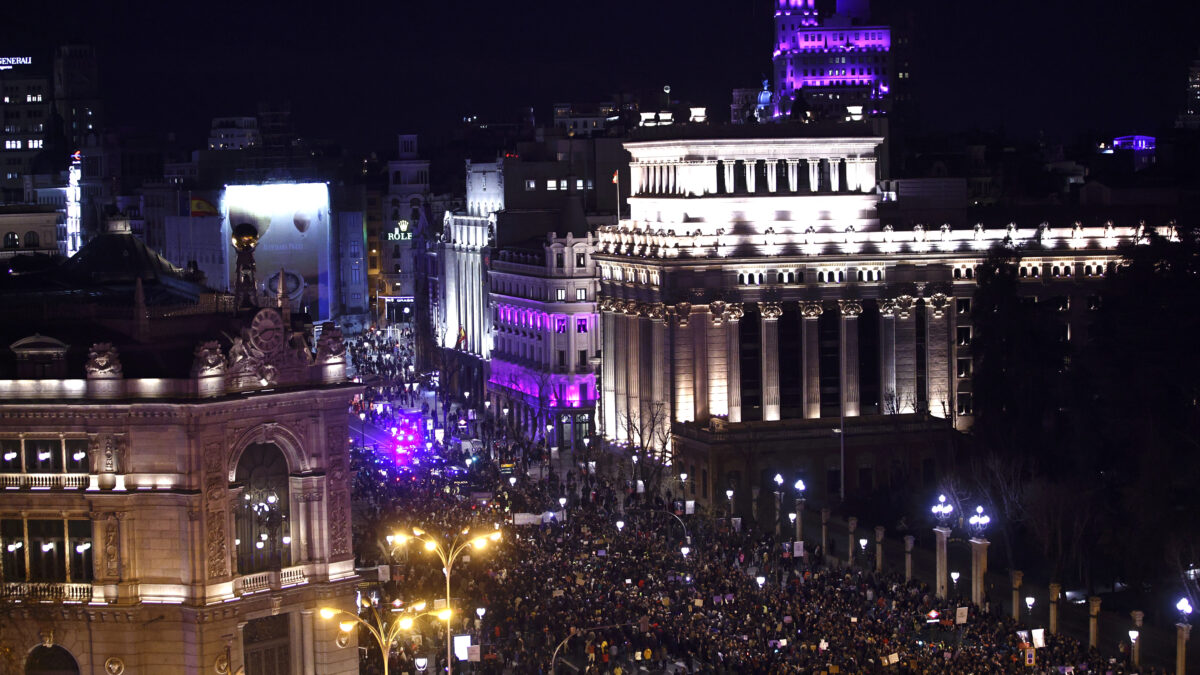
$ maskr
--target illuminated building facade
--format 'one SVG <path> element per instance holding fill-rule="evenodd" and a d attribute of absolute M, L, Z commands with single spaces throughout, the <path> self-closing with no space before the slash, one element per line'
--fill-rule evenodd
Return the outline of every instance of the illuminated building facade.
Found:
<path fill-rule="evenodd" d="M 599 285 L 592 257 L 595 241 L 580 227 L 582 237 L 570 232 L 564 238 L 552 233 L 542 241 L 501 249 L 489 272 L 490 300 L 494 326 L 494 346 L 491 356 L 488 392 L 494 410 L 507 413 L 513 424 L 549 441 L 551 448 L 582 448 L 583 440 L 594 433 L 597 387 L 595 369 L 599 356 L 599 319 L 596 300 Z"/>
<path fill-rule="evenodd" d="M 416 263 L 414 256 L 414 240 L 418 232 L 423 233 L 429 230 L 427 202 L 429 198 L 429 161 L 420 159 L 418 153 L 418 139 L 416 135 L 401 135 L 399 139 L 399 159 L 388 163 L 388 190 L 385 201 L 379 245 L 380 257 L 380 273 L 377 283 L 378 315 L 387 323 L 410 323 L 415 319 Z"/>
<path fill-rule="evenodd" d="M 637 448 L 662 443 L 679 466 L 695 478 L 696 499 L 713 500 L 731 486 L 746 503 L 777 471 L 804 478 L 815 496 L 837 495 L 844 476 L 847 495 L 898 480 L 932 481 L 950 443 L 935 434 L 969 427 L 972 420 L 971 304 L 977 270 L 991 247 L 1008 243 L 1025 250 L 1020 273 L 1025 293 L 1060 309 L 1064 339 L 1085 333 L 1101 280 L 1116 258 L 1115 246 L 1144 235 L 1144 225 L 1112 222 L 895 225 L 879 217 L 875 152 L 883 138 L 868 135 L 866 124 L 851 124 L 814 136 L 816 125 L 769 125 L 752 134 L 712 128 L 710 138 L 629 141 L 633 182 L 629 219 L 598 230 L 596 261 L 601 273 L 602 374 L 600 406 L 603 433 L 610 443 Z M 840 458 L 839 440 L 846 441 L 845 465 Z"/>
<path fill-rule="evenodd" d="M 781 103 L 802 95 L 812 109 L 826 109 L 838 116 L 845 115 L 850 107 L 858 108 L 858 114 L 872 116 L 886 114 L 894 76 L 907 77 L 893 72 L 891 59 L 892 31 L 888 26 L 870 25 L 868 0 L 838 0 L 836 14 L 822 19 L 818 16 L 814 0 L 777 0 L 775 42 L 773 55 L 775 93 Z"/>
<path fill-rule="evenodd" d="M 34 160 L 47 148 L 46 143 L 52 137 L 50 126 L 52 122 L 52 79 L 46 61 L 40 57 L 21 55 L 0 55 L 0 201 L 13 202 L 19 201 L 24 191 L 24 177 L 33 172 Z"/>
<path fill-rule="evenodd" d="M 227 672 L 358 673 L 357 649 L 339 647 L 337 626 L 318 618 L 318 607 L 353 603 L 355 581 L 351 544 L 347 404 L 360 388 L 345 383 L 345 351 L 339 331 L 327 325 L 314 343 L 281 305 L 235 314 L 230 296 L 210 292 L 183 279 L 177 270 L 122 228 L 95 237 L 75 257 L 41 280 L 11 276 L 0 284 L 3 352 L 0 358 L 0 477 L 5 491 L 0 510 L 0 571 L 5 589 L 0 615 L 5 645 L 20 657 L 15 669 L 51 661 L 76 667 L 53 672 Z"/>

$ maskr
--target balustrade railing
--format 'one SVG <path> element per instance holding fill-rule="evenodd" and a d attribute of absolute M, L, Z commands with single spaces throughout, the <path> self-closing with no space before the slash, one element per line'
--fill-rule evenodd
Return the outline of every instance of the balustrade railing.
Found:
<path fill-rule="evenodd" d="M 3 597 L 10 600 L 20 600 L 30 602 L 91 602 L 93 588 L 90 583 L 21 582 L 6 582 L 2 587 Z"/>
<path fill-rule="evenodd" d="M 39 473 L 2 473 L 0 477 L 0 487 L 6 488 L 40 489 L 82 489 L 88 485 L 89 476 L 85 473 L 63 473 L 59 474 Z"/>
<path fill-rule="evenodd" d="M 276 570 L 271 570 L 240 576 L 235 581 L 235 595 L 245 595 L 268 590 L 278 590 L 282 588 L 307 583 L 307 576 L 304 566 L 295 566 Z"/>

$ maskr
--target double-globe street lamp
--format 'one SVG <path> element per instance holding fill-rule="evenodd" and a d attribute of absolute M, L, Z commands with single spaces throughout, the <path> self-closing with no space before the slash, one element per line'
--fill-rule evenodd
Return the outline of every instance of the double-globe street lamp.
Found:
<path fill-rule="evenodd" d="M 446 542 L 444 537 L 440 539 L 435 538 L 418 528 L 412 528 L 412 536 L 401 533 L 393 534 L 393 546 L 402 546 L 415 539 L 422 542 L 425 551 L 436 553 L 442 563 L 446 584 L 445 612 L 447 648 L 447 674 L 452 673 L 452 640 L 450 623 L 451 601 L 450 583 L 453 564 L 463 552 L 470 548 L 482 550 L 491 542 L 498 542 L 501 538 L 501 532 L 497 530 L 485 535 L 471 536 L 468 530 L 464 529 L 450 541 Z"/>
<path fill-rule="evenodd" d="M 342 636 L 348 636 L 357 624 L 366 628 L 380 647 L 383 663 L 383 674 L 388 675 L 391 649 L 402 631 L 410 630 L 417 619 L 427 616 L 435 616 L 446 623 L 448 632 L 451 613 L 449 607 L 438 611 L 421 613 L 427 605 L 424 601 L 416 603 L 406 612 L 395 615 L 401 611 L 393 609 L 390 613 L 380 613 L 369 600 L 363 599 L 361 603 L 363 608 L 370 608 L 374 621 L 367 621 L 358 614 L 338 608 L 324 607 L 319 610 L 320 617 L 325 620 L 341 617 L 338 626 Z"/>

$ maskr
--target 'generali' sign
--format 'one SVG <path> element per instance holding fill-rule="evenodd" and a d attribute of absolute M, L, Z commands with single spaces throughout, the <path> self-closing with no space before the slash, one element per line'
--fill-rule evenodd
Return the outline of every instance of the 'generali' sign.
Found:
<path fill-rule="evenodd" d="M 0 70 L 8 70 L 17 65 L 32 65 L 32 57 L 25 56 L 27 57 L 0 57 Z"/>

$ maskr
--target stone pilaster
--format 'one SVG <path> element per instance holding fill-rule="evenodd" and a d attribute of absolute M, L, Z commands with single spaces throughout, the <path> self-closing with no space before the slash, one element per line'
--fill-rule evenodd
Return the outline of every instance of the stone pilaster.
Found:
<path fill-rule="evenodd" d="M 662 404 L 669 407 L 666 393 L 666 386 L 670 373 L 669 364 L 666 357 L 667 350 L 666 337 L 665 311 L 662 303 L 656 303 L 648 307 L 648 314 L 650 322 L 650 334 L 652 359 L 649 365 L 651 376 L 651 397 L 652 405 Z M 662 423 L 669 424 L 670 420 L 664 408 L 663 415 L 656 415 Z"/>
<path fill-rule="evenodd" d="M 708 344 L 708 337 L 709 319 L 705 308 L 693 312 L 691 316 L 695 375 L 694 382 L 695 420 L 706 424 L 710 416 L 709 391 Z"/>
<path fill-rule="evenodd" d="M 842 162 L 841 158 L 831 158 L 828 165 L 829 167 L 830 187 L 832 192 L 837 192 L 841 190 L 840 179 L 840 169 Z"/>
<path fill-rule="evenodd" d="M 627 368 L 627 409 L 630 416 L 627 426 L 633 436 L 632 441 L 640 445 L 647 445 L 648 430 L 642 403 L 642 346 L 640 313 L 640 304 L 629 300 L 625 307 L 626 315 L 625 319 L 627 342 L 625 364 Z"/>
<path fill-rule="evenodd" d="M 952 399 L 951 380 L 950 317 L 953 300 L 943 293 L 938 292 L 931 295 L 926 304 L 926 361 L 927 369 L 926 378 L 930 413 L 934 416 L 948 418 L 952 416 L 954 404 Z"/>
<path fill-rule="evenodd" d="M 880 309 L 879 318 L 880 380 L 881 414 L 894 414 L 898 412 L 898 406 L 896 394 L 895 351 L 895 304 L 893 300 L 887 299 L 880 299 L 879 304 Z"/>
<path fill-rule="evenodd" d="M 685 302 L 668 308 L 668 315 L 674 317 L 672 349 L 674 364 L 675 421 L 683 422 L 695 420 L 695 406 L 694 397 L 695 381 L 693 343 L 689 319 L 690 305 Z"/>
<path fill-rule="evenodd" d="M 735 175 L 736 163 L 730 160 L 723 161 L 723 165 L 725 178 L 725 192 L 728 194 L 734 192 L 735 186 Z"/>
<path fill-rule="evenodd" d="M 626 325 L 627 317 L 623 314 L 624 301 L 617 301 L 617 305 L 612 313 L 614 350 L 609 357 L 614 375 L 614 405 L 611 413 L 615 424 L 615 438 L 620 441 L 629 441 L 629 413 L 627 394 L 627 363 L 622 353 L 628 348 Z"/>
<path fill-rule="evenodd" d="M 602 415 L 603 433 L 609 438 L 615 439 L 617 429 L 616 406 L 615 374 L 619 357 L 615 349 L 615 316 L 612 310 L 612 299 L 605 298 L 600 301 L 601 319 L 602 359 L 601 363 Z"/>
<path fill-rule="evenodd" d="M 740 379 L 740 335 L 739 331 L 740 321 L 744 315 L 744 310 L 741 303 L 731 303 L 726 309 L 727 325 L 726 331 L 727 341 L 727 369 L 728 377 L 727 381 L 729 406 L 728 413 L 728 421 L 732 423 L 742 422 Z"/>
<path fill-rule="evenodd" d="M 810 158 L 807 160 L 809 176 L 809 192 L 814 193 L 820 191 L 820 160 L 815 158 Z"/>
<path fill-rule="evenodd" d="M 799 192 L 799 187 L 798 183 L 799 175 L 799 160 L 795 159 L 786 159 L 787 165 L 788 189 L 792 192 Z"/>
<path fill-rule="evenodd" d="M 894 302 L 895 329 L 894 348 L 896 406 L 899 413 L 915 413 L 917 403 L 916 380 L 916 322 L 913 313 L 914 304 L 912 296 L 899 296 Z"/>
<path fill-rule="evenodd" d="M 802 322 L 802 338 L 803 342 L 802 359 L 803 405 L 805 418 L 811 419 L 820 418 L 819 348 L 817 322 L 823 310 L 821 303 L 817 302 L 801 302 Z"/>
<path fill-rule="evenodd" d="M 753 194 L 756 190 L 756 172 L 757 160 L 745 160 L 744 165 L 744 169 L 747 191 L 748 192 Z"/>
<path fill-rule="evenodd" d="M 763 417 L 764 421 L 775 421 L 780 419 L 779 351 L 778 334 L 778 321 L 782 313 L 782 306 L 776 302 L 764 302 L 759 304 L 762 319 L 761 342 L 762 348 L 761 359 L 762 367 Z"/>
<path fill-rule="evenodd" d="M 707 353 L 709 414 L 713 416 L 728 416 L 727 382 L 727 366 L 728 362 L 726 328 L 724 320 L 725 302 L 715 301 L 709 305 L 709 315 L 711 320 L 708 325 Z"/>
<path fill-rule="evenodd" d="M 778 166 L 777 160 L 766 160 L 765 164 L 766 172 L 766 179 L 768 191 L 771 193 L 777 192 Z"/>
<path fill-rule="evenodd" d="M 862 311 L 862 303 L 858 300 L 838 300 L 841 314 L 840 331 L 840 362 L 841 370 L 840 377 L 841 403 L 843 416 L 855 417 L 860 415 L 859 357 L 858 350 L 858 318 Z"/>

